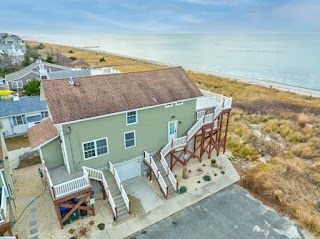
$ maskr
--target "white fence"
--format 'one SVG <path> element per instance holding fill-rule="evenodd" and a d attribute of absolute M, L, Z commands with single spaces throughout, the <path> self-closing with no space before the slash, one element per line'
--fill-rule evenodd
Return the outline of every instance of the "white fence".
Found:
<path fill-rule="evenodd" d="M 187 141 L 189 141 L 198 131 L 199 130 L 200 130 L 203 125 L 203 123 L 204 117 L 201 117 L 199 121 L 194 124 L 192 128 L 188 131 L 187 136 Z"/>
<path fill-rule="evenodd" d="M 172 143 L 172 141 L 169 141 L 167 145 L 161 150 L 161 154 L 165 157 L 172 149 L 171 147 Z"/>
<path fill-rule="evenodd" d="M 167 163 L 164 157 L 162 157 L 164 156 L 160 154 L 161 159 L 160 160 L 161 164 L 164 169 L 166 174 L 168 174 L 168 170 L 169 168 Z"/>
<path fill-rule="evenodd" d="M 170 167 L 169 170 L 168 177 L 172 185 L 176 192 L 177 192 L 178 188 L 178 183 L 171 170 L 170 171 Z"/>
<path fill-rule="evenodd" d="M 186 145 L 187 141 L 187 137 L 185 136 L 179 138 L 173 139 L 172 144 L 172 148 L 175 149 Z"/>

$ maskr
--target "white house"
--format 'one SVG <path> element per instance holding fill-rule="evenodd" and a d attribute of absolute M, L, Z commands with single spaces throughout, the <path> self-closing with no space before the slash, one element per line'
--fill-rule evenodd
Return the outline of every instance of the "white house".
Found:
<path fill-rule="evenodd" d="M 11 56 L 13 64 L 21 62 L 24 58 L 24 54 L 26 53 L 26 46 L 25 44 L 19 36 L 7 34 L 8 33 L 0 33 L 0 53 L 2 54 L 6 54 Z"/>
<path fill-rule="evenodd" d="M 41 122 L 44 119 L 48 117 L 47 104 L 45 101 L 40 101 L 40 97 L 36 96 L 22 97 L 14 96 L 12 100 L 0 100 L 0 129 L 1 127 L 5 137 L 26 134 L 28 129 L 34 125 Z"/>

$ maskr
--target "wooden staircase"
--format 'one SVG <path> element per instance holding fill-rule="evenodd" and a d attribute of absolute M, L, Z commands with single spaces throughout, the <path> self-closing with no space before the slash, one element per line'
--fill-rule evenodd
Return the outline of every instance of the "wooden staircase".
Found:
<path fill-rule="evenodd" d="M 168 176 L 165 171 L 165 170 L 162 165 L 160 161 L 160 152 L 157 152 L 154 156 L 154 160 L 156 165 L 157 165 L 159 172 L 162 176 L 165 182 L 168 187 L 168 194 L 167 199 L 169 199 L 175 196 L 176 194 L 176 192 L 172 185 Z"/>
<path fill-rule="evenodd" d="M 110 191 L 114 201 L 117 209 L 117 212 L 118 218 L 115 220 L 120 221 L 126 219 L 130 217 L 130 213 L 129 213 L 124 201 L 124 200 L 121 195 L 121 193 L 115 179 L 109 170 L 104 172 L 105 177 Z"/>

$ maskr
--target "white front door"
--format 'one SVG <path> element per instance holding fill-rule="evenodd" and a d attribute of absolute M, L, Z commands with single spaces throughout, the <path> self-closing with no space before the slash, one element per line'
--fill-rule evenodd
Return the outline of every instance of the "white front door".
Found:
<path fill-rule="evenodd" d="M 168 141 L 173 140 L 171 139 L 176 139 L 177 137 L 177 121 L 172 121 L 168 122 Z"/>

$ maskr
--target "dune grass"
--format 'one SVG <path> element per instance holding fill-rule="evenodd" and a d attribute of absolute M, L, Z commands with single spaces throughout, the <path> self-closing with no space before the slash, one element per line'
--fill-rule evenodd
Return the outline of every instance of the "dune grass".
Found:
<path fill-rule="evenodd" d="M 241 175 L 240 185 L 246 188 L 261 200 L 279 210 L 297 219 L 301 225 L 320 235 L 320 133 L 320 98 L 315 98 L 269 88 L 191 71 L 186 71 L 199 87 L 220 94 L 233 97 L 233 110 L 231 115 L 229 133 L 227 145 L 233 155 L 240 159 L 234 163 Z M 62 54 L 84 60 L 89 63 L 91 67 L 112 67 L 123 72 L 128 72 L 159 69 L 167 66 L 114 55 L 101 52 L 97 52 L 52 44 L 43 43 L 47 47 L 41 51 L 44 55 L 46 50 L 58 50 Z M 272 159 L 266 162 L 259 159 L 266 156 Z M 35 46 L 40 43 L 27 41 L 26 43 Z M 105 62 L 100 62 L 101 58 L 105 58 Z M 250 162 L 250 167 L 245 166 Z"/>

